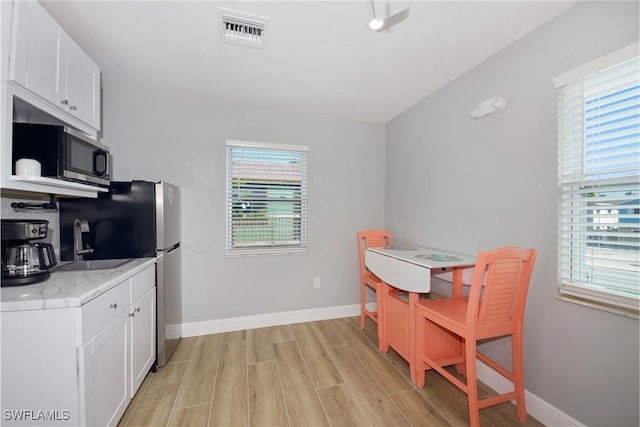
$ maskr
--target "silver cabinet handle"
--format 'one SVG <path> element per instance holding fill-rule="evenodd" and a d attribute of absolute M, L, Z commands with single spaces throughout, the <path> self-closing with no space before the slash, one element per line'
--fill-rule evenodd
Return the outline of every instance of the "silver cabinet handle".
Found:
<path fill-rule="evenodd" d="M 134 317 L 135 315 L 135 313 L 133 312 L 131 313 L 129 313 L 128 316 L 130 317 Z"/>
<path fill-rule="evenodd" d="M 71 110 L 76 111 L 77 109 L 78 108 L 74 105 L 73 105 L 69 107 L 70 109 Z"/>
<path fill-rule="evenodd" d="M 64 99 L 59 102 L 63 105 L 68 105 L 69 103 L 70 102 L 66 99 Z"/>
<path fill-rule="evenodd" d="M 117 303 L 113 303 L 109 305 L 109 309 L 110 308 L 116 309 L 117 307 Z"/>
<path fill-rule="evenodd" d="M 139 308 L 138 306 L 134 311 L 139 313 L 141 310 L 140 306 Z"/>

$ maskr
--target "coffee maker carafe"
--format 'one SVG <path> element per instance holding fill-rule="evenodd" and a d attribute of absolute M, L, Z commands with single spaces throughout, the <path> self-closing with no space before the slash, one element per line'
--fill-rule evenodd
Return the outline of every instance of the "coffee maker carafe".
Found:
<path fill-rule="evenodd" d="M 1 286 L 19 286 L 42 282 L 50 277 L 49 269 L 57 264 L 53 246 L 48 243 L 29 241 L 47 238 L 48 220 L 1 220 L 2 254 L 2 271 Z"/>

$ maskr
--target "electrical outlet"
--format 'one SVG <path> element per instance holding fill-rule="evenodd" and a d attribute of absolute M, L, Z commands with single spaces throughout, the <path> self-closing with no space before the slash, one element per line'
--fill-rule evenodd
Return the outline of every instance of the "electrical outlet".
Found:
<path fill-rule="evenodd" d="M 320 277 L 315 277 L 313 280 L 313 287 L 317 289 L 321 287 L 321 281 Z"/>

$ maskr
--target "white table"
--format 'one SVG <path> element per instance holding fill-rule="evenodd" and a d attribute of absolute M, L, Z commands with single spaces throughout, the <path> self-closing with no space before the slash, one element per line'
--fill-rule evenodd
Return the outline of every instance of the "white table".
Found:
<path fill-rule="evenodd" d="M 365 253 L 365 263 L 368 269 L 383 281 L 381 307 L 378 307 L 379 347 L 381 351 L 386 352 L 390 346 L 410 363 L 411 379 L 415 382 L 419 373 L 415 372 L 415 334 L 414 311 L 421 294 L 431 293 L 431 275 L 452 270 L 453 282 L 453 296 L 462 296 L 462 270 L 475 266 L 476 258 L 471 256 L 412 245 L 373 248 L 368 248 Z M 459 343 L 451 340 L 451 353 L 459 352 Z M 408 292 L 405 300 L 400 293 L 390 287 Z M 437 350 L 442 352 L 442 346 Z"/>
<path fill-rule="evenodd" d="M 431 289 L 431 275 L 443 272 L 449 269 L 460 272 L 463 270 L 458 267 L 469 267 L 475 265 L 476 258 L 471 256 L 453 253 L 419 246 L 409 245 L 405 246 L 398 246 L 374 248 L 368 248 L 365 254 L 365 263 L 368 269 L 385 282 L 395 287 L 409 292 L 428 293 Z"/>

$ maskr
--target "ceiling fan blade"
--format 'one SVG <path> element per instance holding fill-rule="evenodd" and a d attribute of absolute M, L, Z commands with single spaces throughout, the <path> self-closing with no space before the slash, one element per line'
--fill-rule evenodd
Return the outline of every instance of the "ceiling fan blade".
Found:
<path fill-rule="evenodd" d="M 409 16 L 409 6 L 407 8 L 399 12 L 384 19 L 384 23 L 381 28 L 377 30 L 379 32 L 384 31 L 397 24 L 405 19 Z"/>

